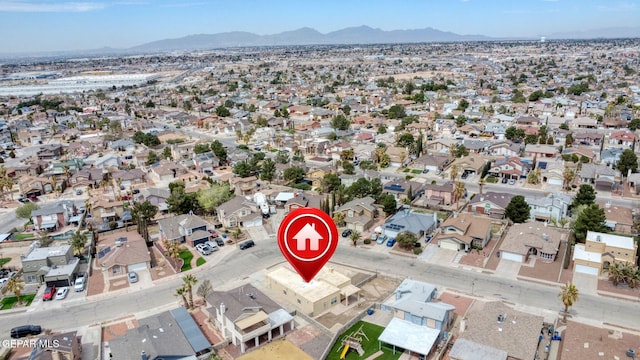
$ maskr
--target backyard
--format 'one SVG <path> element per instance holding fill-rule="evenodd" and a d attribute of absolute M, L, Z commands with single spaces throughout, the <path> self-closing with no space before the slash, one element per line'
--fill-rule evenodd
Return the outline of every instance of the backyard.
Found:
<path fill-rule="evenodd" d="M 365 359 L 379 351 L 378 337 L 382 334 L 385 328 L 363 321 L 359 321 L 344 332 L 338 339 L 332 348 L 326 359 L 329 360 L 339 360 L 344 348 L 341 341 L 347 336 L 359 330 L 362 325 L 362 331 L 369 340 L 360 335 L 356 335 L 362 339 L 361 343 L 364 353 L 361 357 L 355 350 L 348 350 L 344 359 L 347 360 Z M 398 350 L 394 356 L 392 349 L 384 346 L 382 348 L 383 354 L 376 358 L 380 359 L 391 360 L 398 359 L 403 352 Z"/>

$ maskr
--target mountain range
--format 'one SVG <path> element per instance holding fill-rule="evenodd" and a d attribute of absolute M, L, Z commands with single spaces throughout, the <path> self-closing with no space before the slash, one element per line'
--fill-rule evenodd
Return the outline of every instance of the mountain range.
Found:
<path fill-rule="evenodd" d="M 147 53 L 175 51 L 203 50 L 236 47 L 273 46 L 302 45 L 338 45 L 445 42 L 482 41 L 538 40 L 539 37 L 518 38 L 512 37 L 491 37 L 483 35 L 463 35 L 431 28 L 387 31 L 367 26 L 345 28 L 324 34 L 314 29 L 307 27 L 270 35 L 260 35 L 248 32 L 235 31 L 222 33 L 190 35 L 178 38 L 159 40 L 128 48 L 104 48 L 70 51 L 11 54 L 0 54 L 0 59 L 21 59 L 35 57 L 67 57 L 76 56 L 127 55 Z M 596 39 L 619 38 L 640 38 L 640 26 L 596 29 L 562 33 L 540 34 L 550 40 L 555 39 Z"/>
<path fill-rule="evenodd" d="M 144 52 L 159 51 L 190 50 L 235 47 L 270 46 L 303 45 L 344 44 L 404 43 L 434 42 L 477 41 L 493 40 L 493 38 L 481 35 L 461 35 L 450 32 L 446 32 L 431 28 L 408 30 L 400 30 L 386 31 L 365 26 L 347 28 L 323 34 L 314 29 L 307 27 L 271 35 L 258 35 L 253 33 L 236 31 L 223 33 L 191 35 L 179 38 L 155 41 L 130 48 L 129 50 Z"/>

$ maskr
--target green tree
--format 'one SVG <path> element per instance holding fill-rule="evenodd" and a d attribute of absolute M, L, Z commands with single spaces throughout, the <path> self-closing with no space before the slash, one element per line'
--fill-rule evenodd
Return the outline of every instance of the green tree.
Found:
<path fill-rule="evenodd" d="M 620 158 L 616 166 L 619 171 L 620 171 L 622 176 L 624 177 L 628 176 L 629 172 L 633 173 L 637 172 L 638 164 L 638 160 L 636 155 L 633 150 L 629 149 L 625 149 L 620 156 Z"/>
<path fill-rule="evenodd" d="M 405 108 L 401 105 L 393 104 L 389 109 L 387 114 L 387 118 L 390 119 L 401 119 L 405 117 L 406 117 L 406 115 Z"/>
<path fill-rule="evenodd" d="M 348 104 L 346 106 L 345 104 L 342 108 L 343 113 L 347 116 L 351 115 L 350 114 L 351 108 Z"/>
<path fill-rule="evenodd" d="M 340 114 L 339 114 L 332 119 L 331 123 L 331 127 L 338 130 L 342 130 L 343 131 L 348 129 L 351 124 L 351 123 L 344 115 Z"/>
<path fill-rule="evenodd" d="M 242 161 L 237 163 L 233 166 L 233 173 L 238 175 L 240 177 L 245 177 L 250 176 L 253 170 L 252 166 L 247 162 L 246 161 Z"/>
<path fill-rule="evenodd" d="M 210 147 L 211 149 L 218 158 L 219 159 L 221 163 L 226 163 L 227 159 L 227 153 L 226 149 L 220 141 L 216 140 L 212 142 Z"/>
<path fill-rule="evenodd" d="M 342 166 L 344 174 L 353 175 L 355 172 L 355 167 L 352 162 L 346 161 L 345 160 L 342 164 Z"/>
<path fill-rule="evenodd" d="M 382 197 L 381 202 L 382 207 L 385 214 L 389 215 L 394 214 L 397 208 L 397 203 L 394 196 L 390 194 L 387 194 Z"/>
<path fill-rule="evenodd" d="M 397 145 L 401 147 L 406 147 L 412 145 L 415 141 L 414 137 L 412 134 L 408 133 L 402 133 L 404 134 L 400 135 L 397 141 Z"/>
<path fill-rule="evenodd" d="M 146 163 L 147 165 L 151 165 L 159 161 L 160 160 L 158 156 L 154 151 L 150 151 L 148 154 Z"/>
<path fill-rule="evenodd" d="M 407 231 L 403 231 L 396 236 L 396 240 L 398 244 L 398 246 L 404 249 L 413 249 L 418 241 L 416 235 L 412 233 Z"/>
<path fill-rule="evenodd" d="M 591 185 L 587 184 L 581 184 L 573 202 L 571 207 L 576 208 L 581 205 L 591 205 L 595 203 L 596 195 L 596 191 Z"/>
<path fill-rule="evenodd" d="M 196 193 L 186 193 L 184 182 L 180 181 L 169 183 L 170 195 L 166 201 L 169 211 L 176 214 L 185 214 L 191 212 L 198 213 L 201 209 L 198 202 Z"/>
<path fill-rule="evenodd" d="M 525 133 L 523 129 L 516 128 L 515 126 L 509 126 L 505 131 L 505 137 L 510 140 L 520 140 L 524 139 L 525 135 Z"/>
<path fill-rule="evenodd" d="M 635 131 L 638 129 L 640 129 L 640 118 L 634 118 L 629 122 L 627 126 L 631 131 Z"/>
<path fill-rule="evenodd" d="M 193 151 L 196 154 L 200 154 L 209 152 L 211 149 L 210 145 L 207 143 L 199 143 L 194 146 Z"/>
<path fill-rule="evenodd" d="M 279 151 L 276 156 L 275 158 L 275 162 L 281 164 L 288 164 L 290 160 L 290 159 L 287 153 L 283 151 Z"/>
<path fill-rule="evenodd" d="M 215 213 L 216 208 L 233 198 L 233 193 L 228 182 L 224 182 L 220 183 L 212 183 L 210 188 L 201 190 L 197 192 L 197 199 L 200 206 L 205 212 L 210 213 Z"/>
<path fill-rule="evenodd" d="M 607 234 L 610 230 L 605 224 L 606 218 L 605 211 L 597 204 L 592 204 L 585 207 L 579 212 L 573 225 L 573 230 L 577 241 L 584 242 L 588 231 L 602 232 Z"/>
<path fill-rule="evenodd" d="M 219 105 L 215 110 L 217 116 L 222 117 L 226 117 L 230 116 L 230 111 L 223 105 Z"/>
<path fill-rule="evenodd" d="M 133 206 L 131 212 L 133 221 L 135 222 L 137 227 L 137 231 L 145 240 L 145 241 L 149 242 L 148 226 L 150 221 L 154 218 L 158 211 L 158 208 L 147 200 L 143 202 L 136 202 Z"/>
<path fill-rule="evenodd" d="M 378 126 L 377 133 L 378 134 L 385 134 L 387 131 L 387 129 L 385 125 L 381 124 Z"/>
<path fill-rule="evenodd" d="M 163 156 L 162 154 L 163 159 L 166 159 L 171 160 L 172 158 L 172 153 L 171 148 L 167 146 L 163 150 Z"/>
<path fill-rule="evenodd" d="M 324 175 L 322 182 L 323 192 L 328 193 L 335 191 L 340 185 L 341 181 L 338 175 L 332 173 L 328 173 Z"/>
<path fill-rule="evenodd" d="M 28 202 L 21 206 L 16 209 L 16 216 L 19 218 L 26 219 L 30 219 L 32 211 L 38 209 L 38 205 L 32 202 Z"/>
<path fill-rule="evenodd" d="M 579 298 L 579 292 L 576 286 L 572 282 L 567 282 L 561 289 L 560 293 L 558 294 L 564 306 L 563 318 L 563 322 L 567 323 L 566 322 L 569 309 Z"/>
<path fill-rule="evenodd" d="M 72 237 L 69 241 L 69 246 L 70 244 L 73 250 L 76 255 L 81 256 L 83 251 L 86 246 L 87 240 L 86 233 L 77 231 L 73 233 Z"/>
<path fill-rule="evenodd" d="M 301 181 L 304 177 L 306 174 L 304 169 L 300 167 L 294 166 L 288 168 L 284 170 L 284 174 L 283 175 L 285 180 L 289 181 L 291 183 L 297 183 Z"/>
<path fill-rule="evenodd" d="M 261 180 L 271 182 L 275 176 L 276 168 L 275 162 L 269 158 L 268 158 L 263 161 L 260 171 L 260 178 Z"/>
<path fill-rule="evenodd" d="M 301 150 L 295 150 L 291 159 L 292 159 L 292 161 L 300 162 L 304 162 L 305 160 L 305 158 Z"/>
<path fill-rule="evenodd" d="M 513 222 L 516 223 L 522 223 L 529 219 L 530 215 L 530 208 L 529 204 L 525 201 L 524 197 L 520 195 L 515 195 L 511 200 L 505 209 L 505 216 Z"/>

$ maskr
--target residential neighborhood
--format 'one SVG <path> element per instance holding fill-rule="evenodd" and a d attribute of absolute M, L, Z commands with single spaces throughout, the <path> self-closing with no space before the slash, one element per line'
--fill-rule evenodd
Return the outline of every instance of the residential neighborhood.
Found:
<path fill-rule="evenodd" d="M 189 52 L 0 65 L 0 249 L 2 304 L 0 338 L 64 338 L 64 347 L 6 348 L 7 359 L 40 359 L 32 354 L 42 352 L 54 359 L 277 359 L 272 353 L 288 353 L 297 359 L 572 359 L 629 358 L 640 352 L 638 243 L 639 213 L 640 41 L 626 40 L 489 42 L 386 45 L 241 48 Z M 278 247 L 278 230 L 287 214 L 305 208 L 319 209 L 331 218 L 339 233 L 336 254 L 309 283 L 286 263 Z M 319 235 L 309 223 L 293 236 L 298 250 L 319 251 Z M 70 92 L 63 82 L 80 77 L 96 88 Z M 602 331 L 599 341 L 585 337 Z"/>

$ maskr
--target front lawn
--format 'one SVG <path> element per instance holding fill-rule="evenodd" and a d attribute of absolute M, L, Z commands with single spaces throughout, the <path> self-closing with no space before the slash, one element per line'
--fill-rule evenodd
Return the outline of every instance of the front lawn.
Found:
<path fill-rule="evenodd" d="M 13 235 L 14 239 L 18 241 L 34 238 L 34 234 L 32 233 L 14 233 Z"/>
<path fill-rule="evenodd" d="M 187 250 L 182 250 L 179 255 L 179 256 L 184 262 L 180 272 L 184 272 L 192 269 L 191 262 L 193 257 L 193 253 L 191 251 Z"/>
<path fill-rule="evenodd" d="M 411 171 L 410 169 L 406 168 L 402 171 L 405 173 L 407 173 Z"/>
<path fill-rule="evenodd" d="M 18 301 L 16 296 L 8 296 L 4 298 L 0 302 L 1 305 L 0 310 L 7 310 L 13 308 L 15 304 L 16 306 Z M 21 296 L 23 304 L 23 306 L 29 306 L 32 302 L 35 297 L 36 294 L 26 294 L 28 295 L 23 295 Z"/>
<path fill-rule="evenodd" d="M 356 351 L 351 349 L 346 353 L 345 360 L 365 359 L 378 351 L 378 338 L 384 330 L 384 328 L 373 324 L 362 321 L 359 321 L 341 335 L 336 342 L 327 357 L 326 360 L 339 360 L 343 350 L 342 341 L 346 336 L 350 335 L 356 331 L 362 326 L 362 330 L 369 340 L 359 335 L 356 336 L 362 338 L 361 344 L 364 351 L 363 357 L 360 357 Z M 395 355 L 393 354 L 393 350 L 383 346 L 381 350 L 385 353 L 377 359 L 393 360 L 398 359 L 403 352 L 397 350 Z"/>
<path fill-rule="evenodd" d="M 196 263 L 197 267 L 198 267 L 206 263 L 206 260 L 204 258 L 200 257 L 196 260 Z"/>
<path fill-rule="evenodd" d="M 411 170 L 411 173 L 415 174 L 419 174 L 423 172 L 421 170 L 417 170 L 413 169 L 415 170 Z"/>
<path fill-rule="evenodd" d="M 11 260 L 11 258 L 0 258 L 0 267 L 1 267 L 10 262 Z"/>
<path fill-rule="evenodd" d="M 498 182 L 498 178 L 494 176 L 488 176 L 485 178 L 485 182 L 488 183 L 496 183 Z"/>

